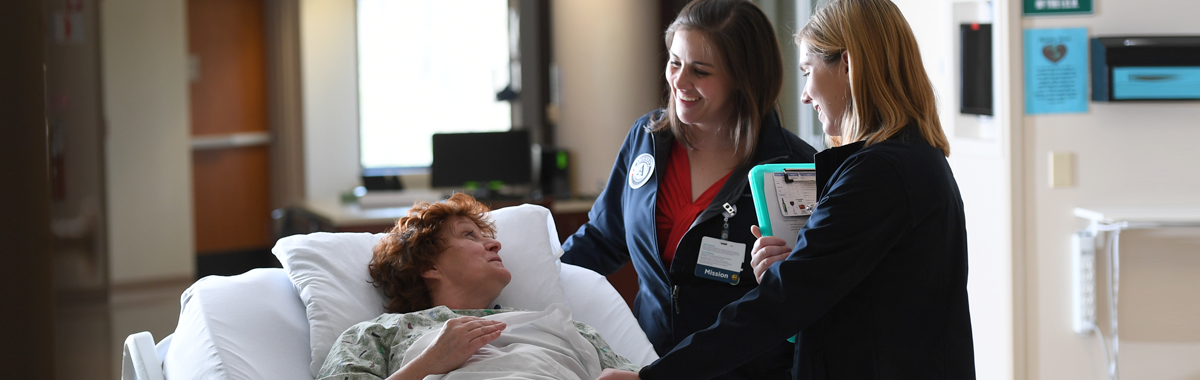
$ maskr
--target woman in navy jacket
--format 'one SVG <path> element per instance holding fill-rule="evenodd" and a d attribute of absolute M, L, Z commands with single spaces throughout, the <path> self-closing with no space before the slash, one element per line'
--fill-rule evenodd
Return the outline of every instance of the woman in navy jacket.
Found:
<path fill-rule="evenodd" d="M 811 162 L 816 150 L 780 125 L 776 108 L 783 81 L 782 57 L 771 23 L 757 6 L 747 0 L 698 0 L 687 5 L 664 34 L 670 57 L 665 72 L 671 90 L 666 108 L 641 117 L 630 130 L 620 150 L 607 185 L 589 213 L 590 220 L 565 242 L 562 262 L 584 266 L 607 276 L 631 261 L 639 276 L 639 291 L 633 308 L 638 321 L 660 355 L 675 347 L 681 339 L 714 323 L 721 308 L 755 288 L 749 248 L 755 239 L 749 228 L 757 221 L 746 174 L 753 165 L 775 162 Z M 717 280 L 697 276 L 697 262 L 704 239 L 721 239 L 741 250 L 741 270 L 737 278 Z M 792 345 L 780 339 L 749 363 L 731 371 L 724 378 L 786 378 L 793 356 Z"/>
<path fill-rule="evenodd" d="M 662 358 L 635 373 L 607 371 L 600 379 L 708 379 L 744 364 L 775 343 L 796 336 L 795 379 L 974 379 L 973 345 L 967 294 L 967 245 L 962 200 L 946 158 L 950 149 L 939 123 L 932 87 L 924 70 L 915 38 L 898 8 L 888 0 L 835 0 L 816 13 L 797 35 L 801 53 L 800 68 L 809 76 L 802 98 L 817 110 L 833 148 L 816 155 L 819 204 L 800 233 L 795 248 L 784 247 L 781 238 L 763 237 L 754 243 L 752 260 L 761 285 L 722 310 L 715 324 L 688 337 Z"/>

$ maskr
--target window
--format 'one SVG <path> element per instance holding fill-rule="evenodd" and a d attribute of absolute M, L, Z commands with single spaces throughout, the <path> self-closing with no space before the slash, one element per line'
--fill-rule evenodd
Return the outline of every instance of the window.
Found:
<path fill-rule="evenodd" d="M 359 0 L 357 10 L 358 70 L 360 126 L 360 160 L 365 176 L 392 175 L 427 171 L 432 159 L 431 138 L 433 133 L 505 131 L 512 128 L 512 110 L 510 102 L 496 100 L 496 94 L 511 83 L 511 59 L 508 2 L 493 0 L 456 1 L 430 0 Z"/>

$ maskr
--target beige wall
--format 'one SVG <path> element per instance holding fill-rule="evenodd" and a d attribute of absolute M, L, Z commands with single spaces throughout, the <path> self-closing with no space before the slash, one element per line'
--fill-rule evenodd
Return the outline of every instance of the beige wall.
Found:
<path fill-rule="evenodd" d="M 331 200 L 359 185 L 357 78 L 357 61 L 355 20 L 356 0 L 300 0 L 300 35 L 303 102 L 305 193 L 309 200 Z"/>
<path fill-rule="evenodd" d="M 556 0 L 551 2 L 553 17 L 554 60 L 559 67 L 561 100 L 556 143 L 572 155 L 572 183 L 575 194 L 598 195 L 606 183 L 622 141 L 636 119 L 660 105 L 665 58 L 659 56 L 658 48 L 663 43 L 657 20 L 657 2 L 640 0 L 598 1 Z"/>
<path fill-rule="evenodd" d="M 1071 214 L 1074 207 L 1165 205 L 1200 205 L 1200 175 L 1196 175 L 1194 165 L 1200 158 L 1194 142 L 1200 139 L 1200 103 L 1188 102 L 1092 103 L 1088 113 L 1022 117 L 1026 148 L 1022 163 L 1026 176 L 1027 293 L 1030 379 L 1105 379 L 1101 349 L 1095 337 L 1076 336 L 1070 328 L 1070 235 L 1084 224 Z M 1195 273 L 1200 273 L 1200 232 L 1192 230 L 1127 233 L 1123 235 L 1119 311 L 1121 326 L 1120 362 L 1122 379 L 1200 379 L 1200 341 L 1200 284 Z M 1200 2 L 1171 0 L 1097 1 L 1094 16 L 1025 18 L 1021 23 L 1024 28 L 1087 27 L 1090 36 L 1155 35 L 1200 35 L 1195 15 L 1200 13 Z M 1048 153 L 1052 152 L 1074 152 L 1077 165 L 1075 173 L 1076 186 L 1058 189 L 1048 188 Z M 1099 324 L 1107 326 L 1107 313 L 1101 310 Z M 1018 71 L 1022 60 L 1015 57 L 1010 63 Z"/>
<path fill-rule="evenodd" d="M 108 218 L 110 237 L 110 279 L 113 284 L 194 276 L 194 258 L 188 86 L 186 55 L 186 27 L 185 4 L 183 0 L 105 0 L 101 5 L 101 35 L 104 112 L 107 123 L 106 155 Z"/>

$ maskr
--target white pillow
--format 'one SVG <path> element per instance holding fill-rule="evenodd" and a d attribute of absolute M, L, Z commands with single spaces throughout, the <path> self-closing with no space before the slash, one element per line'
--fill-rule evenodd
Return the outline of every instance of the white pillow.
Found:
<path fill-rule="evenodd" d="M 310 352 L 306 344 L 309 340 L 309 327 L 304 312 L 304 307 L 286 273 L 281 268 L 253 269 L 236 277 L 209 276 L 197 281 L 181 295 L 181 311 L 177 328 L 170 337 L 171 343 L 163 359 L 165 377 L 173 380 L 194 379 L 290 379 L 307 378 L 311 376 L 304 366 L 311 362 Z"/>
<path fill-rule="evenodd" d="M 585 268 L 569 264 L 562 264 L 560 274 L 562 283 L 573 318 L 595 328 L 615 352 L 638 365 L 648 365 L 659 357 L 623 298 L 611 285 L 604 276 Z"/>
<path fill-rule="evenodd" d="M 307 235 L 297 235 L 280 239 L 272 250 L 287 271 L 305 306 L 310 328 L 311 372 L 315 377 L 337 337 L 354 324 L 374 318 L 384 313 L 385 298 L 381 290 L 373 287 L 367 268 L 375 244 L 384 234 L 352 233 L 316 233 Z M 494 210 L 491 215 L 497 230 L 496 238 L 502 245 L 500 255 L 506 267 L 512 274 L 512 280 L 495 302 L 504 306 L 540 311 L 554 303 L 567 303 L 559 278 L 558 258 L 562 252 L 550 212 L 544 207 L 533 205 L 521 205 Z"/>

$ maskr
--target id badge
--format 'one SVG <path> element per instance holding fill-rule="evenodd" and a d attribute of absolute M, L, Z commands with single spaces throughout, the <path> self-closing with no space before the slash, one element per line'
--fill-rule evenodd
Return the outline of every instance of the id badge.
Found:
<path fill-rule="evenodd" d="M 735 285 L 740 282 L 740 274 L 745 255 L 745 244 L 728 241 L 706 236 L 702 238 L 702 242 L 697 262 L 695 276 Z"/>

